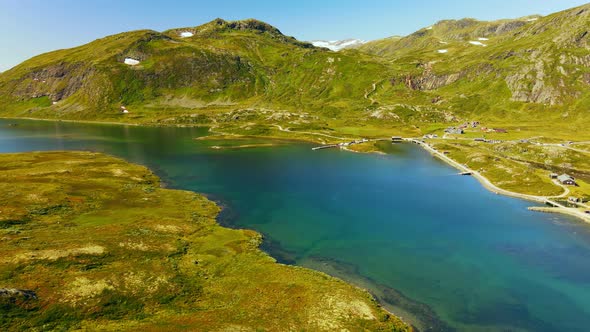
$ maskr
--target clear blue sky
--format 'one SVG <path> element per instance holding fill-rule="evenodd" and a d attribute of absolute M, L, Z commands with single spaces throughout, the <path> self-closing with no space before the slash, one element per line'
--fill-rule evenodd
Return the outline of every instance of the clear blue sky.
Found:
<path fill-rule="evenodd" d="M 368 40 L 395 35 L 405 35 L 443 19 L 470 17 L 485 20 L 520 17 L 532 14 L 547 14 L 583 4 L 589 0 L 499 0 L 491 1 L 469 0 L 262 0 L 168 0 L 164 1 L 142 0 L 0 0 L 0 39 L 2 46 L 0 53 L 0 71 L 5 70 L 34 55 L 56 49 L 76 46 L 110 34 L 131 30 L 148 28 L 160 31 L 171 28 L 199 25 L 218 17 L 230 20 L 249 18 L 257 18 L 278 27 L 283 33 L 294 36 L 301 40 L 358 38 Z"/>

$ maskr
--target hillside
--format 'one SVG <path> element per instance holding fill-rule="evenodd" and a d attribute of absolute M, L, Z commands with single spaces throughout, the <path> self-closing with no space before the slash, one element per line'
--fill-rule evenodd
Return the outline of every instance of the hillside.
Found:
<path fill-rule="evenodd" d="M 345 136 L 381 136 L 396 133 L 419 135 L 436 132 L 447 126 L 475 120 L 499 127 L 522 131 L 523 137 L 537 135 L 556 125 L 563 136 L 586 135 L 590 105 L 590 67 L 588 26 L 590 22 L 590 4 L 544 17 L 532 16 L 518 19 L 482 22 L 471 19 L 442 21 L 404 37 L 393 37 L 368 43 L 358 48 L 334 52 L 284 35 L 275 27 L 253 19 L 231 22 L 218 19 L 200 26 L 174 29 L 162 32 L 134 31 L 107 37 L 76 48 L 52 52 L 35 57 L 0 75 L 0 116 L 94 120 L 151 124 L 208 125 L 221 131 L 253 135 L 277 135 L 277 128 L 289 128 L 291 132 L 318 131 Z"/>
<path fill-rule="evenodd" d="M 143 116 L 151 118 L 153 114 L 164 115 L 171 109 L 182 112 L 200 108 L 225 109 L 254 105 L 314 109 L 334 107 L 346 101 L 356 108 L 363 107 L 363 95 L 375 78 L 387 71 L 385 66 L 362 56 L 334 55 L 330 52 L 283 35 L 279 30 L 263 22 L 252 20 L 229 22 L 219 19 L 197 27 L 168 30 L 161 33 L 153 31 L 135 31 L 107 37 L 79 47 L 40 55 L 0 75 L 0 88 L 1 114 L 48 116 L 52 114 L 69 118 L 94 118 L 117 117 L 121 112 L 120 105 L 135 110 L 134 115 L 145 110 L 146 114 L 133 118 L 137 121 Z M 125 64 L 127 59 L 138 63 Z"/>
<path fill-rule="evenodd" d="M 502 103 L 506 111 L 531 107 L 541 109 L 540 105 L 549 106 L 586 106 L 589 102 L 587 91 L 590 83 L 590 67 L 588 26 L 590 22 L 590 4 L 544 17 L 528 17 L 519 19 L 490 22 L 481 22 L 471 19 L 441 21 L 430 27 L 418 31 L 407 37 L 373 41 L 362 46 L 360 50 L 390 59 L 402 73 L 396 79 L 412 90 L 439 92 L 443 95 L 449 93 L 444 101 L 457 104 L 450 95 L 461 93 L 484 111 L 493 107 L 478 99 L 482 96 Z M 516 104 L 509 101 L 522 102 L 533 105 Z M 464 106 L 459 103 L 456 107 Z"/>
<path fill-rule="evenodd" d="M 368 293 L 324 274 L 297 267 L 281 265 L 258 249 L 262 237 L 253 231 L 228 229 L 217 225 L 215 218 L 220 209 L 214 203 L 195 193 L 160 188 L 159 179 L 146 169 L 109 156 L 85 152 L 46 152 L 0 155 L 0 203 L 2 210 L 0 217 L 0 309 L 0 328 L 4 331 L 37 330 L 67 330 L 134 331 L 141 330 L 262 331 L 302 330 L 313 331 L 349 330 L 354 331 L 408 331 L 408 327 L 379 307 Z"/>

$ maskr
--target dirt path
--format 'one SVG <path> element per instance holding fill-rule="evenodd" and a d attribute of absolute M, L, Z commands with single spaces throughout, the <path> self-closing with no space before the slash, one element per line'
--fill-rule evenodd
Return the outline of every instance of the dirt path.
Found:
<path fill-rule="evenodd" d="M 558 196 L 554 196 L 550 198 L 564 198 L 570 195 L 570 189 L 566 186 L 561 183 L 557 180 L 553 180 L 553 183 L 560 187 L 564 189 L 564 193 Z"/>
<path fill-rule="evenodd" d="M 564 193 L 558 196 L 538 196 L 518 193 L 506 190 L 498 187 L 478 172 L 471 169 L 464 165 L 459 163 L 440 152 L 434 149 L 428 145 L 418 140 L 410 139 L 405 140 L 417 143 L 433 155 L 453 166 L 462 172 L 466 172 L 469 173 L 481 183 L 484 187 L 492 192 L 506 196 L 518 198 L 544 204 L 549 203 L 556 207 L 550 208 L 536 208 L 536 210 L 546 212 L 554 212 L 566 214 L 579 218 L 586 222 L 590 222 L 590 216 L 579 210 L 567 207 L 554 201 L 554 199 L 563 198 L 569 195 L 570 191 L 566 186 L 559 184 L 564 190 Z"/>

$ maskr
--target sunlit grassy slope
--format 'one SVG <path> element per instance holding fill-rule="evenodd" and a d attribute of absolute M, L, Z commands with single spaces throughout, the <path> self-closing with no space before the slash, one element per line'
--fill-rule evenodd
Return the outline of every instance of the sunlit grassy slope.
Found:
<path fill-rule="evenodd" d="M 0 322 L 0 330 L 64 330 L 68 329 L 156 331 L 181 329 L 204 331 L 335 331 L 406 331 L 408 327 L 381 309 L 366 292 L 323 274 L 301 268 L 281 265 L 259 250 L 260 236 L 252 231 L 227 229 L 218 225 L 214 219 L 219 210 L 214 203 L 195 193 L 160 188 L 158 178 L 145 168 L 100 154 L 77 152 L 50 152 L 0 155 Z"/>
<path fill-rule="evenodd" d="M 0 75 L 0 115 L 164 124 L 213 125 L 237 132 L 251 125 L 283 124 L 298 130 L 332 130 L 366 135 L 396 132 L 421 134 L 446 125 L 469 120 L 480 120 L 492 125 L 524 125 L 541 130 L 547 124 L 567 126 L 569 132 L 581 133 L 589 125 L 590 99 L 590 72 L 589 43 L 590 4 L 544 17 L 532 16 L 519 19 L 483 22 L 470 19 L 442 21 L 406 37 L 396 37 L 369 43 L 357 50 L 347 50 L 336 53 L 285 36 L 273 26 L 254 20 L 229 22 L 219 19 L 200 26 L 175 29 L 163 32 L 137 31 L 106 37 L 76 48 L 52 52 L 35 57 Z M 123 64 L 126 57 L 141 61 L 136 67 Z M 295 113 L 291 118 L 282 116 L 281 112 Z M 130 109 L 128 114 L 122 114 L 121 105 Z M 181 38 L 183 32 L 191 32 L 191 37 Z M 236 112 L 250 112 L 244 117 Z"/>

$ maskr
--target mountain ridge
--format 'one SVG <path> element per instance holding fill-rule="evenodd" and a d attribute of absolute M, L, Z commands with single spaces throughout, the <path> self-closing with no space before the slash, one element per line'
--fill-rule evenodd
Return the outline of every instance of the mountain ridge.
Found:
<path fill-rule="evenodd" d="M 582 121 L 589 103 L 590 65 L 588 34 L 589 4 L 543 17 L 531 16 L 515 19 L 483 22 L 472 19 L 444 20 L 404 37 L 390 37 L 336 53 L 284 35 L 272 25 L 253 19 L 237 21 L 214 20 L 198 26 L 172 29 L 164 31 L 140 30 L 108 36 L 78 47 L 46 53 L 32 58 L 0 75 L 0 115 L 73 119 L 97 119 L 146 123 L 195 124 L 226 124 L 228 115 L 251 108 L 256 115 L 233 120 L 232 128 L 249 119 L 265 127 L 277 122 L 263 122 L 260 110 L 308 112 L 311 119 L 291 124 L 303 128 L 362 126 L 377 128 L 408 128 L 422 124 L 446 123 L 472 118 L 492 120 L 506 118 L 521 122 L 539 118 L 543 113 L 546 121 Z M 129 115 L 121 115 L 120 106 L 132 107 Z"/>

